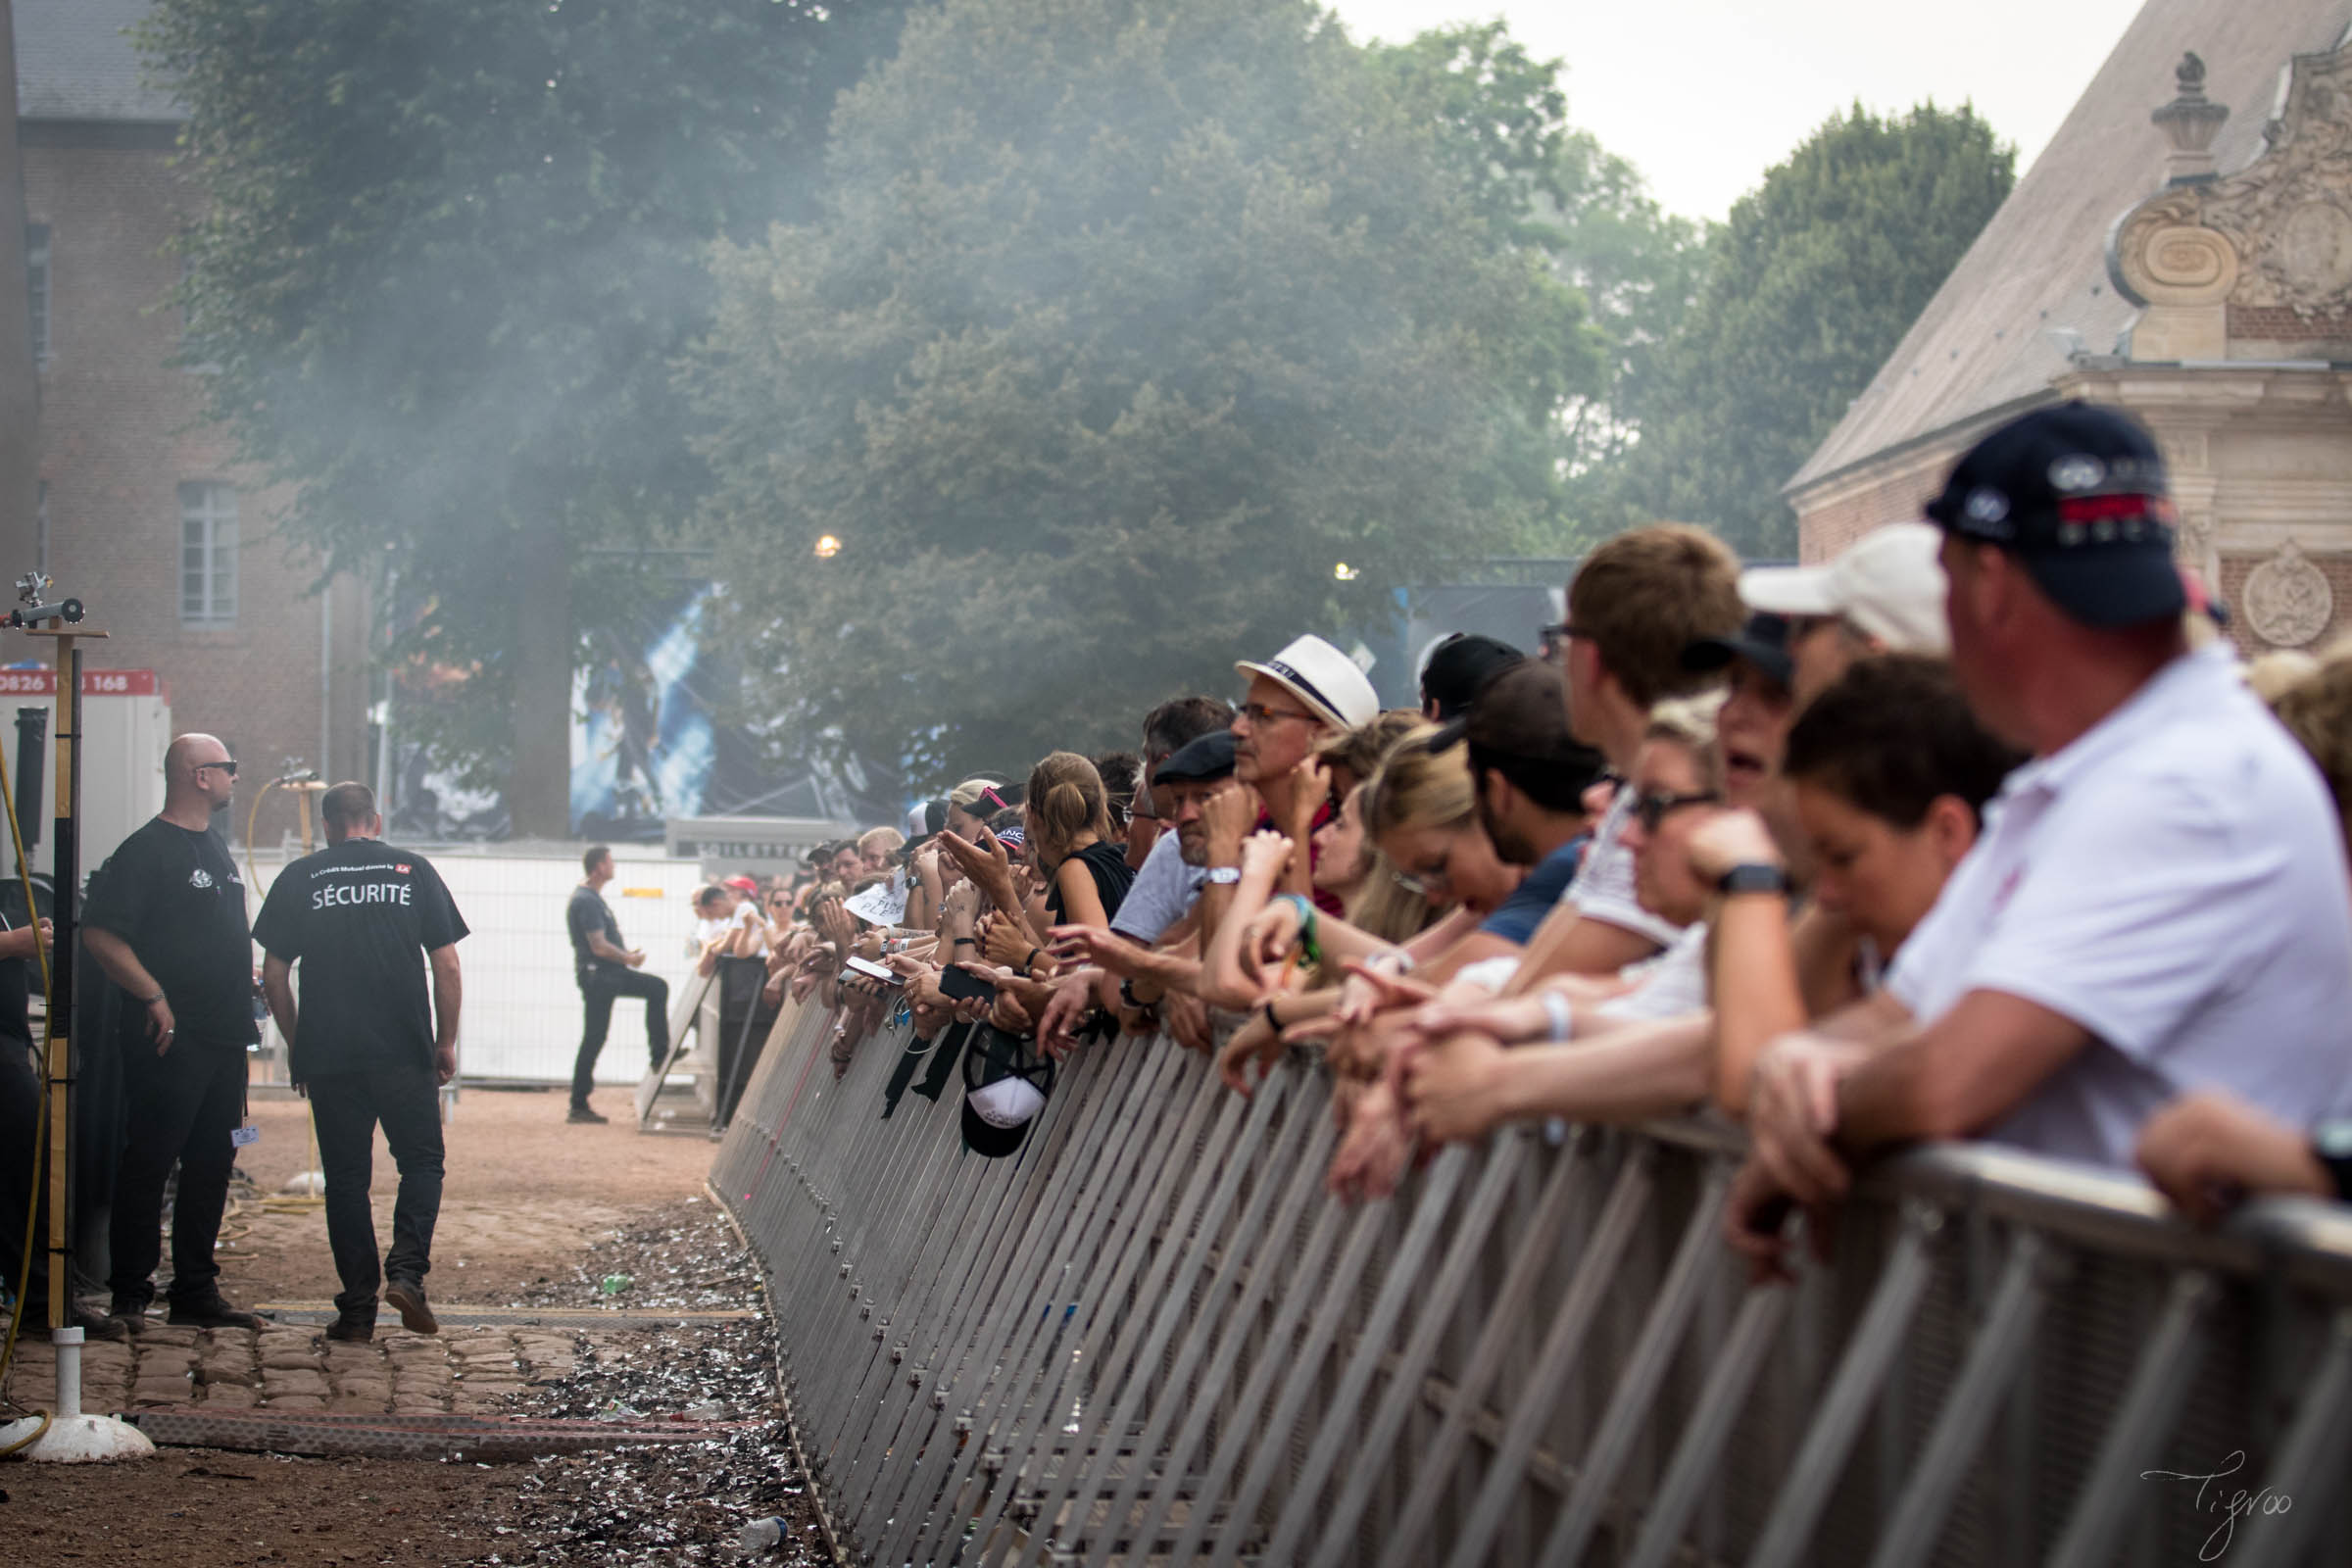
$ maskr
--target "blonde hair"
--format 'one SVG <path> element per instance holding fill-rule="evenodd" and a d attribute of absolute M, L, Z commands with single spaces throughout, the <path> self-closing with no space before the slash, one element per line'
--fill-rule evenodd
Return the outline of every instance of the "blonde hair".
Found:
<path fill-rule="evenodd" d="M 1663 741 L 1681 746 L 1694 760 L 1704 789 L 1720 792 L 1724 783 L 1722 760 L 1717 744 L 1717 713 L 1725 700 L 1722 693 L 1714 692 L 1660 701 L 1650 709 L 1643 739 Z"/>
<path fill-rule="evenodd" d="M 1347 922 L 1385 942 L 1401 944 L 1431 926 L 1438 914 L 1424 895 L 1411 891 L 1398 880 L 1394 862 L 1382 852 L 1368 847 L 1369 867 L 1361 883 L 1347 902 Z M 1329 976 L 1328 983 L 1337 984 L 1341 976 Z"/>
<path fill-rule="evenodd" d="M 1384 758 L 1399 739 L 1425 723 L 1417 710 L 1399 709 L 1384 710 L 1367 723 L 1326 740 L 1317 747 L 1314 755 L 1329 768 L 1344 768 L 1353 773 L 1358 781 L 1369 780 Z"/>
<path fill-rule="evenodd" d="M 1476 798 L 1464 748 L 1453 745 L 1433 753 L 1426 743 L 1439 732 L 1439 726 L 1424 723 L 1416 725 L 1393 744 L 1365 787 L 1361 811 L 1367 836 L 1375 841 L 1402 828 L 1456 827 L 1475 819 Z"/>
<path fill-rule="evenodd" d="M 1029 850 L 1042 870 L 1050 871 L 1072 853 L 1080 837 L 1091 831 L 1099 841 L 1111 835 L 1106 797 L 1099 771 L 1088 758 L 1065 750 L 1049 755 L 1032 770 L 1026 792 L 1026 820 Z"/>
<path fill-rule="evenodd" d="M 856 842 L 858 849 L 861 855 L 868 853 L 877 845 L 888 853 L 895 853 L 905 846 L 905 837 L 898 829 L 887 826 L 874 828 L 859 836 Z"/>
<path fill-rule="evenodd" d="M 2300 650 L 2276 650 L 2259 656 L 2241 666 L 2240 674 L 2248 688 L 2267 705 L 2276 708 L 2281 698 L 2296 685 L 2319 672 L 2322 667 L 2320 660 Z"/>
<path fill-rule="evenodd" d="M 2273 710 L 2319 768 L 2348 834 L 2352 836 L 2352 638 L 2336 643 L 2318 662 L 2311 672 L 2269 699 Z"/>

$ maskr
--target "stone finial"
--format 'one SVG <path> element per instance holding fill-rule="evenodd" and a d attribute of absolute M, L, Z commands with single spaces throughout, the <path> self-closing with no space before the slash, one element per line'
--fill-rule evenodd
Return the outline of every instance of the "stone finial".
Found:
<path fill-rule="evenodd" d="M 2167 183 L 2173 185 L 2211 180 L 2217 172 L 2210 145 L 2230 114 L 2229 107 L 2209 101 L 2204 94 L 2205 64 L 2194 51 L 2185 53 L 2176 71 L 2177 97 L 2152 112 L 2151 121 L 2164 132 L 2172 147 L 2166 162 Z"/>

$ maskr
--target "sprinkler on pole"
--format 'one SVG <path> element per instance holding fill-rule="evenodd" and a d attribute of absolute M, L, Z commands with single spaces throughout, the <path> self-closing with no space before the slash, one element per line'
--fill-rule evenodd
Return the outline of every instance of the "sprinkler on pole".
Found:
<path fill-rule="evenodd" d="M 84 608 L 75 597 L 45 604 L 52 579 L 36 570 L 18 579 L 20 606 L 7 616 L 5 626 L 55 640 L 57 722 L 54 727 L 53 939 L 45 1054 L 49 1224 L 48 1308 L 53 1324 L 69 1319 L 72 1232 L 68 1222 L 68 1164 L 75 933 L 79 891 L 77 832 L 82 704 L 82 638 L 106 638 L 105 631 L 79 629 Z M 57 1361 L 57 1410 L 0 1428 L 0 1450 L 24 1443 L 23 1456 L 35 1462 L 89 1462 L 150 1456 L 155 1450 L 151 1440 L 119 1418 L 80 1412 L 82 1328 L 62 1326 L 51 1333 Z"/>

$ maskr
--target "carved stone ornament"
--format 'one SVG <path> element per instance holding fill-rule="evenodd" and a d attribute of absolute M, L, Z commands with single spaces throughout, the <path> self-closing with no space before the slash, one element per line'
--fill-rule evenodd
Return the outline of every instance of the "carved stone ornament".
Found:
<path fill-rule="evenodd" d="M 2243 590 L 2244 605 L 2250 627 L 2268 644 L 2277 648 L 2302 648 L 2325 632 L 2333 614 L 2332 592 L 2324 573 L 2290 540 L 2271 559 L 2257 565 L 2249 574 Z"/>
<path fill-rule="evenodd" d="M 2267 149 L 2242 171 L 2217 178 L 2169 186 L 2122 217 L 2111 234 L 2108 259 L 2111 277 L 2124 296 L 2139 305 L 2227 304 L 2245 307 L 2284 307 L 2304 318 L 2339 316 L 2352 309 L 2352 43 L 2331 53 L 2294 56 L 2283 114 L 2269 128 Z"/>

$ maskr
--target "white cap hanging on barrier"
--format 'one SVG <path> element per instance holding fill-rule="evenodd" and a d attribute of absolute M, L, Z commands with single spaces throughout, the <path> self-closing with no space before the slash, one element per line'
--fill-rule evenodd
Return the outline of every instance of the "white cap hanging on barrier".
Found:
<path fill-rule="evenodd" d="M 983 1024 L 975 1026 L 964 1048 L 962 1064 L 966 1093 L 961 1112 L 962 1137 L 966 1150 L 989 1159 L 1012 1154 L 1022 1146 L 1030 1127 L 1052 1093 L 1054 1071 L 1052 1060 L 1037 1054 L 1031 1042 Z"/>

